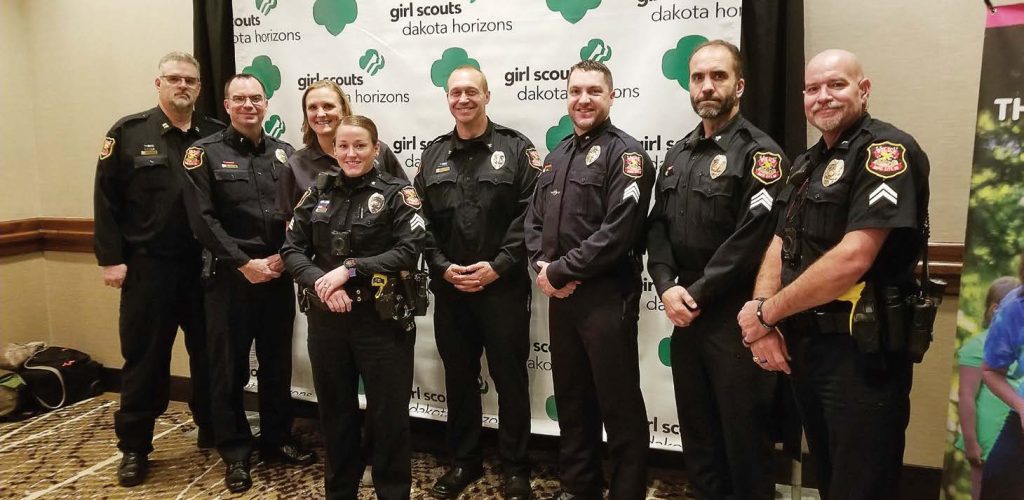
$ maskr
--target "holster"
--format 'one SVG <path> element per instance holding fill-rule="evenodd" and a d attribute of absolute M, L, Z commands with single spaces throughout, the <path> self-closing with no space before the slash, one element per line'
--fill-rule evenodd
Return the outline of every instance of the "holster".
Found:
<path fill-rule="evenodd" d="M 217 260 L 210 250 L 204 248 L 201 253 L 202 268 L 201 271 L 201 279 L 204 281 L 209 281 L 216 275 L 216 266 Z"/>

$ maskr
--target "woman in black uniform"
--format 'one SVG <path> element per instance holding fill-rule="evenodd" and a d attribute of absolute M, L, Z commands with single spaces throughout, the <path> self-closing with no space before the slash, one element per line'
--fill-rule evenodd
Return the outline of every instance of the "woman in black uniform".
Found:
<path fill-rule="evenodd" d="M 288 160 L 288 168 L 284 170 L 278 183 L 278 209 L 288 220 L 291 216 L 292 208 L 300 197 L 313 183 L 320 172 L 339 172 L 338 162 L 334 158 L 333 142 L 340 119 L 352 115 L 352 109 L 349 101 L 337 84 L 329 80 L 319 80 L 308 86 L 303 95 L 302 102 L 304 117 L 302 128 L 304 147 L 291 155 Z M 395 177 L 408 179 L 396 156 L 383 141 L 378 141 L 379 152 L 374 159 L 374 167 Z"/>
<path fill-rule="evenodd" d="M 413 373 L 415 326 L 404 305 L 412 297 L 397 298 L 404 290 L 399 273 L 414 271 L 426 235 L 419 197 L 407 180 L 397 179 L 373 167 L 379 147 L 376 127 L 370 119 L 360 116 L 348 116 L 340 119 L 334 145 L 341 175 L 322 173 L 296 207 L 281 253 L 287 268 L 313 304 L 308 309 L 308 348 L 327 452 L 325 482 L 327 498 L 355 499 L 364 467 L 361 450 L 361 427 L 358 417 L 358 378 L 362 376 L 366 392 L 368 431 L 373 437 L 370 460 L 377 497 L 384 500 L 409 498 L 411 483 L 408 407 Z"/>

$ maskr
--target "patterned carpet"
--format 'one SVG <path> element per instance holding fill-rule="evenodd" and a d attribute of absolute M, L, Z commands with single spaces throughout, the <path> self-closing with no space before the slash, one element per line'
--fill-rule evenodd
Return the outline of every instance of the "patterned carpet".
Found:
<path fill-rule="evenodd" d="M 100 397 L 20 422 L 0 422 L 0 498 L 45 499 L 88 498 L 188 499 L 199 498 L 319 498 L 323 497 L 322 444 L 313 424 L 299 425 L 301 440 L 319 453 L 322 462 L 304 469 L 253 462 L 253 488 L 244 495 L 233 495 L 223 487 L 224 464 L 214 450 L 200 450 L 195 447 L 196 429 L 184 404 L 172 402 L 168 411 L 157 421 L 149 476 L 144 484 L 130 489 L 118 487 L 116 480 L 116 469 L 120 459 L 113 430 L 113 415 L 117 407 L 117 400 Z M 437 458 L 427 453 L 414 453 L 412 499 L 431 498 L 426 492 L 444 470 Z M 684 482 L 680 473 L 654 469 L 648 495 L 650 499 L 683 499 Z M 463 500 L 500 498 L 501 475 L 493 463 L 486 463 L 486 476 L 461 495 Z M 536 499 L 550 498 L 558 490 L 557 471 L 552 463 L 536 463 L 532 483 Z M 372 486 L 366 485 L 360 491 L 359 499 L 374 499 Z"/>

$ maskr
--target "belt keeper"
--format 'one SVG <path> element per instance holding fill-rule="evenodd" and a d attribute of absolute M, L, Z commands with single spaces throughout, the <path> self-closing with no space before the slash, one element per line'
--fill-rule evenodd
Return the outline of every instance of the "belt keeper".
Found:
<path fill-rule="evenodd" d="M 758 297 L 753 300 L 758 301 L 758 305 L 756 309 L 756 316 L 761 326 L 766 329 L 769 330 L 775 329 L 778 325 L 778 323 L 774 324 L 769 324 L 764 320 L 762 307 L 767 299 L 764 297 Z"/>

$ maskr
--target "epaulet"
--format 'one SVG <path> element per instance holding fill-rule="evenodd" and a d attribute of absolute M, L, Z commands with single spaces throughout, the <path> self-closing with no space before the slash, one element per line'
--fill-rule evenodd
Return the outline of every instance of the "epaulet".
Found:
<path fill-rule="evenodd" d="M 116 122 L 112 128 L 117 128 L 125 124 L 136 121 L 144 120 L 148 119 L 152 111 L 153 110 L 148 110 L 125 116 L 120 119 Z"/>
<path fill-rule="evenodd" d="M 226 133 L 227 129 L 222 129 L 210 135 L 208 135 L 197 140 L 192 145 L 202 147 L 206 145 L 221 141 L 223 140 Z"/>
<path fill-rule="evenodd" d="M 450 140 L 454 132 L 448 132 L 438 136 L 433 139 L 426 144 L 423 149 L 425 150 L 435 144 L 445 141 Z"/>
<path fill-rule="evenodd" d="M 412 184 L 408 181 L 392 175 L 389 173 L 378 169 L 378 179 L 386 184 L 400 186 L 410 185 Z"/>
<path fill-rule="evenodd" d="M 215 124 L 223 128 L 227 128 L 227 124 L 219 119 L 218 118 L 206 115 L 201 115 L 204 120 L 211 123 Z"/>

